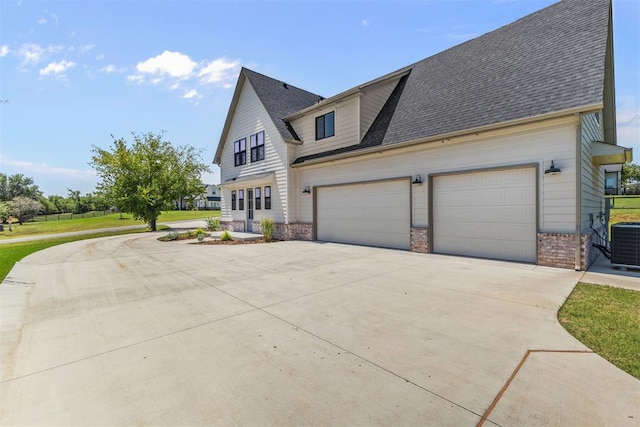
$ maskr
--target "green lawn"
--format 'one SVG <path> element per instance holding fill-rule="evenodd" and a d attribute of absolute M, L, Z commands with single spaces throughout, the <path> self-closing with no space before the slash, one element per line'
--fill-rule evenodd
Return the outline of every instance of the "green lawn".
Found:
<path fill-rule="evenodd" d="M 558 313 L 558 317 L 560 322 L 566 330 L 595 352 L 629 374 L 640 380 L 640 292 L 631 290 L 589 284 L 579 283 Z"/>
<path fill-rule="evenodd" d="M 610 211 L 610 225 L 620 222 L 640 222 L 640 196 L 616 196 L 614 197 L 610 197 L 614 199 L 614 207 Z"/>
<path fill-rule="evenodd" d="M 96 230 L 113 227 L 137 225 L 144 225 L 144 222 L 134 220 L 130 214 L 122 214 L 122 220 L 120 214 L 112 214 L 91 218 L 81 218 L 77 216 L 73 219 L 50 221 L 27 222 L 22 225 L 16 224 L 12 225 L 13 231 L 8 231 L 8 224 L 4 226 L 4 232 L 0 232 L 0 240 L 5 240 L 18 237 L 78 231 L 91 230 Z M 174 221 L 194 219 L 201 219 L 207 216 L 220 216 L 220 211 L 168 211 L 162 213 L 158 220 L 160 223 Z"/>
<path fill-rule="evenodd" d="M 115 232 L 99 232 L 77 236 L 62 237 L 46 239 L 30 242 L 26 242 L 8 243 L 0 245 L 0 284 L 16 263 L 25 257 L 37 251 L 58 245 L 75 241 L 101 237 L 146 232 L 146 229 L 142 228 L 140 229 L 130 230 Z M 164 227 L 158 227 L 160 230 Z"/>

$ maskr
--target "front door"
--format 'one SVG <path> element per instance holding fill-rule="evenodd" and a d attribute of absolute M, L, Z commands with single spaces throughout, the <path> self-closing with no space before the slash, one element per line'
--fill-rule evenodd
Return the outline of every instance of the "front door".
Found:
<path fill-rule="evenodd" d="M 247 194 L 247 232 L 253 232 L 252 228 L 253 224 L 254 213 L 253 196 L 253 190 L 254 189 L 250 188 L 246 190 Z"/>

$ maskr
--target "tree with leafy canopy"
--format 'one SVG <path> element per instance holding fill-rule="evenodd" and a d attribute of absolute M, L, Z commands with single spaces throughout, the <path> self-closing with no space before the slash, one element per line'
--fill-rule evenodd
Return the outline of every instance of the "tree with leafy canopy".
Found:
<path fill-rule="evenodd" d="M 34 182 L 33 178 L 25 176 L 21 174 L 7 175 L 3 173 L 0 173 L 0 201 L 9 201 L 17 197 L 26 197 L 31 199 L 38 200 L 42 195 L 42 193 Z"/>
<path fill-rule="evenodd" d="M 10 215 L 18 218 L 21 225 L 24 220 L 24 216 L 37 213 L 44 209 L 43 205 L 39 201 L 32 199 L 28 197 L 19 196 L 14 198 L 7 203 L 9 210 Z"/>
<path fill-rule="evenodd" d="M 163 139 L 163 134 L 146 133 L 141 135 L 133 133 L 133 144 L 129 145 L 124 138 L 115 139 L 112 134 L 113 142 L 111 149 L 107 150 L 93 146 L 92 164 L 101 180 L 97 188 L 122 211 L 131 213 L 136 219 L 144 220 L 152 231 L 156 230 L 157 220 L 162 211 L 173 208 L 175 201 L 181 196 L 198 194 L 202 192 L 201 174 L 210 171 L 208 166 L 201 161 L 202 152 L 190 146 L 174 147 L 170 142 Z"/>
<path fill-rule="evenodd" d="M 622 172 L 621 177 L 622 183 L 625 185 L 636 183 L 640 183 L 640 165 L 632 163 L 630 164 L 624 164 L 622 168 Z"/>

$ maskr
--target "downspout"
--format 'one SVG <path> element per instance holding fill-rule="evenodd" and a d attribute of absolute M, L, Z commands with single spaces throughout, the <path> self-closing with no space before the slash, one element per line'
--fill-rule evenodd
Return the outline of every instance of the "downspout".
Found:
<path fill-rule="evenodd" d="M 576 218 L 575 241 L 575 271 L 581 271 L 581 239 L 582 217 L 582 208 L 581 204 L 582 194 L 582 113 L 575 113 L 576 125 Z"/>

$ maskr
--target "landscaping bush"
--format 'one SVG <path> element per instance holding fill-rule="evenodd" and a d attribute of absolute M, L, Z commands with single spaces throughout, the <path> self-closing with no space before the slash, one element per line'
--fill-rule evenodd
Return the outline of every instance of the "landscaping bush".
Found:
<path fill-rule="evenodd" d="M 232 241 L 233 239 L 233 238 L 229 232 L 225 230 L 222 234 L 220 238 L 223 241 Z"/>
<path fill-rule="evenodd" d="M 273 234 L 275 226 L 275 221 L 271 218 L 262 218 L 260 222 L 260 227 L 263 235 L 266 242 L 269 242 L 273 240 Z"/>
<path fill-rule="evenodd" d="M 206 223 L 206 227 L 208 231 L 219 231 L 220 229 L 220 222 L 219 218 L 209 217 L 205 217 L 204 219 Z"/>
<path fill-rule="evenodd" d="M 179 233 L 174 231 L 169 233 L 168 233 L 166 237 L 166 240 L 173 241 L 173 240 L 177 240 L 179 236 Z"/>

